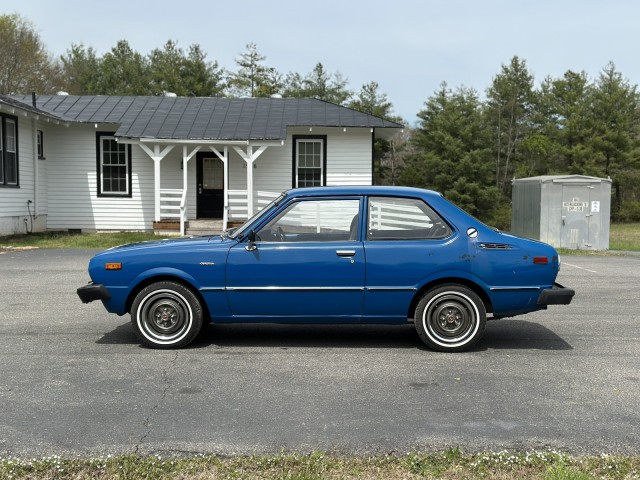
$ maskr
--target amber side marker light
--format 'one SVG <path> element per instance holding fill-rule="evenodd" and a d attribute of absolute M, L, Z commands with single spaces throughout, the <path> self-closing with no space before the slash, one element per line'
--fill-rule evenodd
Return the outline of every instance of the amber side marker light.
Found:
<path fill-rule="evenodd" d="M 549 263 L 549 261 L 548 257 L 544 256 L 540 256 L 538 257 L 534 257 L 533 259 L 533 263 L 536 264 L 545 264 L 545 265 Z"/>
<path fill-rule="evenodd" d="M 122 268 L 122 264 L 118 262 L 119 263 L 106 263 L 105 265 L 105 269 L 108 270 L 121 270 Z"/>

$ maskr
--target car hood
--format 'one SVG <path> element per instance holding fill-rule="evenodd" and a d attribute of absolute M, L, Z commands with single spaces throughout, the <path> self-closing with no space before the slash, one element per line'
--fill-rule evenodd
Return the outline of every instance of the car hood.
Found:
<path fill-rule="evenodd" d="M 212 246 L 212 244 L 235 243 L 237 241 L 226 239 L 219 235 L 213 236 L 205 236 L 185 237 L 169 239 L 146 241 L 112 247 L 97 255 L 101 255 L 115 253 L 124 253 L 143 250 L 148 251 L 160 249 L 165 249 L 173 251 L 175 249 L 192 248 L 200 246 Z"/>

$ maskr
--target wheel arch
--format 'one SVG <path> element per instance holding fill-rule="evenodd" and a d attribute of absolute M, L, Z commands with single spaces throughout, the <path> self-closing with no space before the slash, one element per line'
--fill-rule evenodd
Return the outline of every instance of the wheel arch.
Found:
<path fill-rule="evenodd" d="M 446 277 L 433 280 L 427 283 L 417 290 L 409 306 L 407 317 L 410 318 L 414 318 L 415 310 L 419 302 L 426 292 L 441 285 L 450 284 L 458 284 L 466 287 L 470 289 L 480 297 L 485 307 L 486 313 L 493 313 L 493 308 L 490 297 L 482 287 L 476 283 L 468 279 L 459 277 Z"/>
<path fill-rule="evenodd" d="M 194 294 L 200 303 L 203 313 L 206 322 L 210 321 L 211 317 L 207 304 L 199 289 L 195 287 L 192 283 L 180 276 L 167 273 L 150 276 L 143 279 L 131 289 L 125 304 L 126 312 L 130 314 L 133 303 L 137 295 L 146 287 L 155 283 L 165 281 L 170 281 L 179 284 L 188 289 Z"/>

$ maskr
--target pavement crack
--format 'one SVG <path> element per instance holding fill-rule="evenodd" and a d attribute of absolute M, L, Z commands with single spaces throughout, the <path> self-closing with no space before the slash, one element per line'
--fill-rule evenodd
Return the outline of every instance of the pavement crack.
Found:
<path fill-rule="evenodd" d="M 153 420 L 159 408 L 164 402 L 167 396 L 171 386 L 169 379 L 169 373 L 176 365 L 179 354 L 176 350 L 173 357 L 166 368 L 162 369 L 162 382 L 163 388 L 162 388 L 159 400 L 152 406 L 147 416 L 142 423 L 146 430 L 135 445 L 134 450 L 134 455 L 139 455 L 142 446 L 151 433 L 152 430 Z"/>

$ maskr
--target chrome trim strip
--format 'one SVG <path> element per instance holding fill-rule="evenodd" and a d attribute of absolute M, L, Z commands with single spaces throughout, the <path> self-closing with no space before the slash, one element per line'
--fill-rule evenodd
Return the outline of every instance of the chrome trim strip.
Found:
<path fill-rule="evenodd" d="M 226 287 L 225 290 L 230 291 L 365 291 L 364 287 L 350 287 L 346 286 L 342 287 L 324 287 L 320 286 L 314 287 L 297 287 L 267 286 L 265 287 Z"/>
<path fill-rule="evenodd" d="M 366 287 L 365 290 L 372 291 L 416 291 L 419 290 L 415 287 L 411 287 L 391 286 L 378 286 L 376 287 Z"/>
<path fill-rule="evenodd" d="M 537 286 L 511 286 L 509 287 L 490 287 L 490 291 L 536 291 L 540 290 L 541 287 Z"/>
<path fill-rule="evenodd" d="M 201 291 L 216 291 L 220 290 L 233 291 L 417 291 L 417 287 L 384 286 L 372 287 L 350 287 L 346 286 L 342 287 L 325 287 L 321 286 L 313 287 L 293 287 L 273 286 L 257 287 L 237 287 L 215 288 L 202 288 Z"/>
<path fill-rule="evenodd" d="M 202 292 L 225 291 L 225 288 L 223 287 L 203 287 L 199 289 Z"/>

